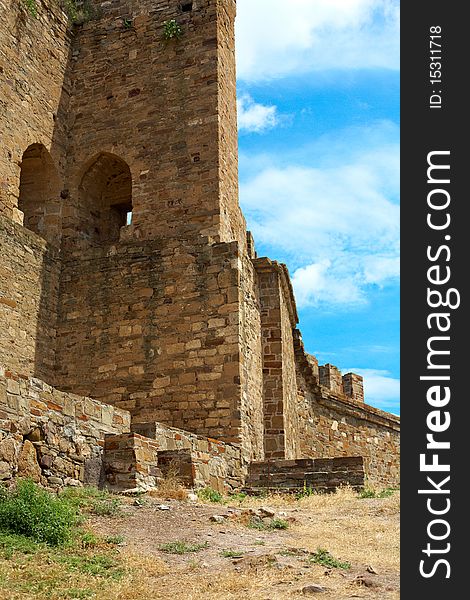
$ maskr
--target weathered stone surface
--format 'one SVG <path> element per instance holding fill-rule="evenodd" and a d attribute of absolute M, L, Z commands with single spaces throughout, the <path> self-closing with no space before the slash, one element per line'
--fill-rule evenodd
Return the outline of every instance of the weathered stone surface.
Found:
<path fill-rule="evenodd" d="M 363 586 L 369 588 L 377 588 L 381 587 L 381 583 L 377 581 L 370 577 L 363 575 L 358 575 L 354 580 L 355 583 L 361 586 Z"/>
<path fill-rule="evenodd" d="M 12 438 L 7 438 L 0 442 L 0 459 L 8 463 L 14 464 L 17 459 L 20 443 Z"/>
<path fill-rule="evenodd" d="M 210 521 L 214 522 L 218 524 L 222 524 L 225 523 L 225 519 L 224 516 L 220 515 L 214 515 L 210 517 Z"/>
<path fill-rule="evenodd" d="M 0 461 L 2 465 L 2 479 L 8 478 L 17 474 L 51 486 L 57 486 L 71 481 L 96 485 L 100 484 L 100 475 L 105 433 L 128 431 L 130 426 L 130 414 L 113 407 L 107 407 L 107 414 L 114 426 L 102 421 L 101 403 L 90 399 L 85 403 L 78 397 L 69 397 L 73 401 L 71 414 L 66 415 L 62 412 L 67 396 L 36 378 L 31 380 L 19 379 L 19 397 L 21 401 L 21 407 L 0 403 Z M 0 391 L 7 388 L 9 378 L 14 378 L 14 374 L 6 370 L 0 370 Z M 90 415 L 87 420 L 82 420 L 83 408 L 85 404 Z M 38 392 L 41 396 L 41 402 L 37 402 Z"/>
<path fill-rule="evenodd" d="M 97 457 L 98 458 L 91 458 L 86 460 L 84 464 L 84 479 L 83 483 L 88 486 L 92 486 L 99 487 L 103 484 L 104 478 L 104 473 L 103 466 L 101 458 Z"/>
<path fill-rule="evenodd" d="M 249 466 L 246 489 L 256 492 L 264 490 L 301 491 L 305 488 L 320 492 L 330 492 L 341 486 L 349 486 L 355 489 L 361 489 L 364 485 L 365 481 L 364 462 L 362 457 L 343 457 L 345 458 L 315 459 L 281 460 L 270 462 L 252 462 Z M 261 516 L 272 516 L 261 512 L 266 509 L 260 509 Z"/>
<path fill-rule="evenodd" d="M 11 464 L 5 461 L 0 461 L 0 480 L 4 481 L 5 480 L 10 479 L 13 475 Z"/>
<path fill-rule="evenodd" d="M 36 450 L 33 444 L 29 440 L 25 440 L 18 459 L 18 474 L 20 477 L 29 478 L 36 482 L 40 482 L 41 478 L 41 469 L 38 463 L 37 458 Z"/>
<path fill-rule="evenodd" d="M 302 593 L 305 595 L 321 593 L 327 592 L 325 588 L 317 584 L 309 584 L 311 585 L 304 586 L 302 589 Z"/>

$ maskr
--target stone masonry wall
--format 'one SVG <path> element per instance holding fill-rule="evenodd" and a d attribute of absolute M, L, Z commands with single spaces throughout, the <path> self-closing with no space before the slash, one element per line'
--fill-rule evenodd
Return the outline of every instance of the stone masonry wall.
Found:
<path fill-rule="evenodd" d="M 331 492 L 342 486 L 349 486 L 357 490 L 363 489 L 365 482 L 364 462 L 362 457 L 354 457 L 317 459 L 279 460 L 272 462 L 255 462 L 250 465 L 249 472 L 245 487 L 249 491 L 254 492 L 277 491 L 288 492 L 301 491 L 306 488 L 320 492 Z"/>
<path fill-rule="evenodd" d="M 318 384 L 297 337 L 296 348 L 297 382 L 299 386 L 298 409 L 300 417 L 298 434 L 301 456 L 315 458 L 330 457 L 363 456 L 368 485 L 383 487 L 399 487 L 400 418 L 367 405 L 359 400 L 355 400 Z"/>
<path fill-rule="evenodd" d="M 199 235 L 210 236 L 216 241 L 232 241 L 238 238 L 244 245 L 245 231 L 237 200 L 236 167 L 236 112 L 232 111 L 235 90 L 233 34 L 234 4 L 212 0 L 196 0 L 189 11 L 183 13 L 180 0 L 114 0 L 105 3 L 95 2 L 101 7 L 99 16 L 77 30 L 73 48 L 73 64 L 71 72 L 70 139 L 67 181 L 70 194 L 67 200 L 67 216 L 64 220 L 65 248 L 85 247 L 89 241 L 82 228 L 91 209 L 81 187 L 83 176 L 101 154 L 120 157 L 129 166 L 132 178 L 132 223 L 125 234 L 135 239 Z M 164 21 L 177 20 L 183 30 L 179 40 L 164 40 Z"/>
<path fill-rule="evenodd" d="M 132 490 L 148 491 L 157 487 L 158 480 L 162 478 L 162 473 L 158 467 L 158 450 L 159 444 L 154 440 L 130 432 L 122 434 L 110 434 L 105 436 L 104 451 L 104 470 L 107 488 L 115 491 Z"/>
<path fill-rule="evenodd" d="M 129 242 L 102 249 L 91 250 L 79 260 L 66 261 L 62 270 L 58 334 L 56 387 L 84 395 L 89 395 L 132 412 L 134 422 L 158 421 L 171 426 L 229 442 L 241 442 L 241 369 L 240 342 L 241 336 L 239 296 L 240 280 L 238 243 L 208 245 L 207 240 L 200 238 L 198 244 L 176 240 L 139 243 Z M 256 443 L 247 441 L 247 452 L 259 456 L 260 438 Z M 253 439 L 261 434 L 246 432 Z"/>
<path fill-rule="evenodd" d="M 90 399 L 60 392 L 36 378 L 26 378 L 0 367 L 0 480 L 7 481 L 16 476 L 29 477 L 47 486 L 78 485 L 84 484 L 99 486 L 104 476 L 102 455 L 105 435 L 111 433 L 120 434 L 130 430 L 130 415 L 126 412 Z"/>
<path fill-rule="evenodd" d="M 293 293 L 290 284 L 290 280 L 287 268 L 283 265 L 279 274 L 280 294 L 280 312 L 282 355 L 282 376 L 284 415 L 285 443 L 285 459 L 299 458 L 299 443 L 297 435 L 299 416 L 297 410 L 297 382 L 296 377 L 293 332 L 298 320 Z"/>
<path fill-rule="evenodd" d="M 27 376 L 34 376 L 51 381 L 55 362 L 55 346 L 58 287 L 60 268 L 57 251 L 37 235 L 0 215 L 0 356 L 3 363 L 8 364 L 10 368 Z"/>
<path fill-rule="evenodd" d="M 24 2 L 17 0 L 0 0 L 0 178 L 0 213 L 19 223 L 23 223 L 23 215 L 18 209 L 18 202 L 20 179 L 20 168 L 23 154 L 30 144 L 40 143 L 49 151 L 55 162 L 59 177 L 63 176 L 65 149 L 65 116 L 68 100 L 68 88 L 64 84 L 71 40 L 71 36 L 67 26 L 67 18 L 60 8 L 58 0 L 42 0 L 37 2 L 38 12 L 37 19 L 30 15 Z M 59 208 L 48 218 L 57 218 Z"/>
<path fill-rule="evenodd" d="M 218 74 L 219 92 L 218 103 L 219 125 L 219 153 L 220 198 L 222 218 L 221 223 L 221 238 L 226 241 L 238 240 L 242 248 L 246 248 L 246 222 L 238 203 L 238 142 L 236 90 L 235 41 L 235 24 L 236 0 L 217 1 L 218 20 Z"/>
<path fill-rule="evenodd" d="M 289 277 L 284 265 L 257 257 L 238 204 L 238 178 L 234 35 L 235 0 L 196 0 L 190 4 L 174 0 L 92 0 L 98 10 L 91 21 L 72 28 L 56 0 L 37 0 L 38 18 L 32 17 L 18 0 L 0 0 L 0 358 L 22 377 L 10 376 L 4 414 L 10 415 L 16 396 L 25 396 L 41 423 L 25 433 L 8 430 L 8 457 L 44 460 L 37 478 L 60 478 L 61 462 L 69 480 L 83 481 L 87 470 L 73 453 L 74 438 L 85 437 L 85 457 L 99 458 L 103 433 L 123 433 L 103 419 L 113 407 L 131 412 L 134 423 L 162 422 L 166 426 L 240 445 L 242 465 L 252 460 L 363 455 L 370 482 L 395 485 L 398 480 L 398 419 L 364 404 L 362 378 L 351 373 L 343 377 L 333 365 L 321 366 L 305 353 L 295 326 L 298 320 Z M 164 22 L 176 18 L 183 31 L 179 40 L 164 40 Z M 35 375 L 65 392 L 58 392 L 26 378 Z M 71 413 L 69 392 L 77 393 L 78 412 Z M 49 412 L 58 437 L 48 427 Z M 92 430 L 81 429 L 93 420 Z"/>
<path fill-rule="evenodd" d="M 265 459 L 273 459 L 292 458 L 296 456 L 296 420 L 297 388 L 295 376 L 293 335 L 292 331 L 298 320 L 292 293 L 287 272 L 284 267 L 266 258 L 253 259 L 258 276 L 260 300 L 262 353 L 263 361 L 263 397 Z"/>
<path fill-rule="evenodd" d="M 260 305 L 258 276 L 249 255 L 242 256 L 242 271 L 240 281 L 240 331 L 241 375 L 241 401 L 240 406 L 242 429 L 243 455 L 251 460 L 262 460 L 264 456 L 264 418 L 263 395 L 263 376 Z"/>
<path fill-rule="evenodd" d="M 136 432 L 130 432 L 130 413 L 92 399 L 58 391 L 36 378 L 26 378 L 0 367 L 0 481 L 8 481 L 16 477 L 28 477 L 48 487 L 88 485 L 101 486 L 108 485 L 111 489 L 146 488 L 155 487 L 162 475 L 159 465 L 159 455 L 166 467 L 172 451 L 189 453 L 191 465 L 191 485 L 198 487 L 210 486 L 222 492 L 233 490 L 240 486 L 246 471 L 239 447 L 199 436 L 158 423 L 135 425 Z"/>
<path fill-rule="evenodd" d="M 193 480 L 195 487 L 202 487 L 209 486 L 221 492 L 225 492 L 239 488 L 245 477 L 247 467 L 242 458 L 242 453 L 240 447 L 209 438 L 205 438 L 174 428 L 167 427 L 160 423 L 149 423 L 145 424 L 136 424 L 131 427 L 133 431 L 153 440 L 157 445 L 158 453 L 166 454 L 172 451 L 178 452 L 189 451 L 191 458 L 193 473 Z"/>

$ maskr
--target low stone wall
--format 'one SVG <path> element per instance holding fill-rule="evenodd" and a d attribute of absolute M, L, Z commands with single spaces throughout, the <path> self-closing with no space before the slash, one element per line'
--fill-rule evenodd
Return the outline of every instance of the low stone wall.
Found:
<path fill-rule="evenodd" d="M 91 399 L 61 392 L 37 379 L 21 377 L 0 366 L 0 480 L 7 481 L 17 476 L 30 477 L 35 481 L 49 487 L 68 485 L 101 485 L 104 480 L 103 462 L 102 458 L 105 434 L 120 434 L 130 430 L 130 413 Z"/>
<path fill-rule="evenodd" d="M 49 487 L 80 485 L 108 486 L 114 489 L 145 488 L 154 487 L 174 461 L 185 483 L 189 486 L 201 487 L 210 486 L 219 491 L 226 492 L 240 487 L 244 472 L 239 447 L 203 437 L 157 423 L 137 424 L 131 433 L 130 413 L 92 399 L 58 391 L 40 380 L 18 375 L 0 366 L 0 480 L 7 481 L 17 477 L 30 477 L 35 481 Z"/>
<path fill-rule="evenodd" d="M 306 488 L 321 492 L 331 492 L 342 486 L 349 486 L 356 490 L 363 489 L 365 480 L 364 463 L 362 457 L 343 457 L 328 459 L 306 459 L 254 462 L 250 464 L 248 478 L 245 487 L 246 491 L 257 492 L 269 490 L 276 491 L 300 491 Z"/>
<path fill-rule="evenodd" d="M 246 475 L 246 467 L 242 461 L 240 447 L 209 438 L 205 438 L 182 430 L 165 426 L 159 423 L 148 423 L 144 424 L 133 424 L 131 430 L 155 441 L 158 451 L 190 450 L 193 469 L 193 479 L 195 487 L 204 487 L 208 485 L 217 491 L 226 492 L 239 488 Z"/>

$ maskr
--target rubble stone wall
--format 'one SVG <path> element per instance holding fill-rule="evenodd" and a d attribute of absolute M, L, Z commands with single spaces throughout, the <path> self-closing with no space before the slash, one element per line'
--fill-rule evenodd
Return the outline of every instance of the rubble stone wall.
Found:
<path fill-rule="evenodd" d="M 119 434 L 130 430 L 130 413 L 91 399 L 61 392 L 35 378 L 27 378 L 0 367 L 0 480 L 7 481 L 16 477 L 28 477 L 49 487 L 68 485 L 99 485 L 103 483 L 104 472 L 102 459 L 105 435 L 110 433 Z"/>
<path fill-rule="evenodd" d="M 174 428 L 167 427 L 160 423 L 150 423 L 146 424 L 137 424 L 132 426 L 133 431 L 155 441 L 157 452 L 181 451 L 186 450 L 190 452 L 193 469 L 193 479 L 195 487 L 202 487 L 209 486 L 221 492 L 225 492 L 239 488 L 246 475 L 246 462 L 242 459 L 241 447 L 231 444 L 227 444 L 211 438 L 205 438 Z"/>

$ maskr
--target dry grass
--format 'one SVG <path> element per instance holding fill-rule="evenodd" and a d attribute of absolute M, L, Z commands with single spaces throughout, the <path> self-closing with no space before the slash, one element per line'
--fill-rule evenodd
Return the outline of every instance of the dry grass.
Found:
<path fill-rule="evenodd" d="M 399 569 L 399 549 L 400 537 L 398 517 L 399 505 L 399 497 L 393 497 L 389 499 L 377 500 L 356 499 L 356 501 L 347 501 L 335 510 L 332 505 L 324 507 L 318 512 L 314 511 L 308 523 L 302 523 L 296 527 L 296 535 L 291 540 L 293 547 L 303 547 L 310 551 L 314 551 L 319 547 L 327 548 L 333 555 L 360 564 L 373 565 L 380 569 Z"/>
<path fill-rule="evenodd" d="M 277 542 L 269 542 L 273 534 L 266 538 L 267 548 L 254 545 L 255 535 L 235 523 L 223 526 L 233 535 L 241 534 L 240 543 L 256 551 L 236 564 L 213 549 L 215 537 L 209 548 L 195 555 L 180 557 L 176 560 L 173 556 L 140 552 L 137 545 L 107 549 L 101 546 L 80 551 L 83 556 L 92 556 L 98 552 L 108 554 L 122 569 L 121 577 L 93 575 L 63 565 L 57 555 L 45 550 L 29 555 L 17 553 L 8 558 L 0 557 L 0 600 L 7 600 L 141 600 L 146 597 L 162 600 L 177 598 L 184 600 L 237 600 L 242 597 L 258 600 L 276 600 L 302 598 L 302 587 L 315 582 L 328 589 L 322 597 L 340 600 L 356 597 L 377 600 L 398 600 L 399 538 L 398 521 L 399 493 L 384 499 L 361 499 L 351 490 L 343 489 L 332 495 L 313 495 L 297 500 L 291 496 L 271 496 L 263 498 L 247 498 L 228 503 L 248 508 L 271 507 L 295 516 L 296 520 Z M 351 570 L 329 569 L 317 564 L 309 565 L 300 557 L 282 558 L 279 547 L 305 549 L 313 553 L 320 547 L 327 549 L 335 558 L 350 562 Z M 379 574 L 380 588 L 364 588 L 354 581 L 358 574 L 364 573 L 367 565 L 373 565 Z M 204 514 L 198 522 L 215 536 L 217 531 L 208 521 L 207 509 L 200 508 Z M 176 536 L 187 531 L 188 523 L 184 520 L 176 531 L 174 521 L 169 520 L 167 525 Z M 138 512 L 145 509 L 131 509 L 142 515 L 143 523 L 151 513 Z M 168 491 L 178 489 L 174 479 L 170 479 Z M 186 515 L 184 505 L 180 505 L 181 514 Z M 159 496 L 169 497 L 160 491 Z"/>
<path fill-rule="evenodd" d="M 164 478 L 159 482 L 158 489 L 149 493 L 148 496 L 169 499 L 179 500 L 183 501 L 188 499 L 188 491 L 182 484 L 181 478 L 178 475 L 178 466 L 171 462 L 169 468 Z"/>
<path fill-rule="evenodd" d="M 280 509 L 297 509 L 309 511 L 308 522 L 293 526 L 289 542 L 292 547 L 305 549 L 313 552 L 320 548 L 327 548 L 335 557 L 360 564 L 375 565 L 381 568 L 399 570 L 399 551 L 400 537 L 398 516 L 400 508 L 400 493 L 395 491 L 389 498 L 373 499 L 360 498 L 350 487 L 339 488 L 336 493 L 306 496 L 298 500 L 292 495 L 278 495 L 274 494 L 261 498 L 248 497 L 240 502 L 241 506 L 248 508 L 257 508 L 264 506 Z"/>

